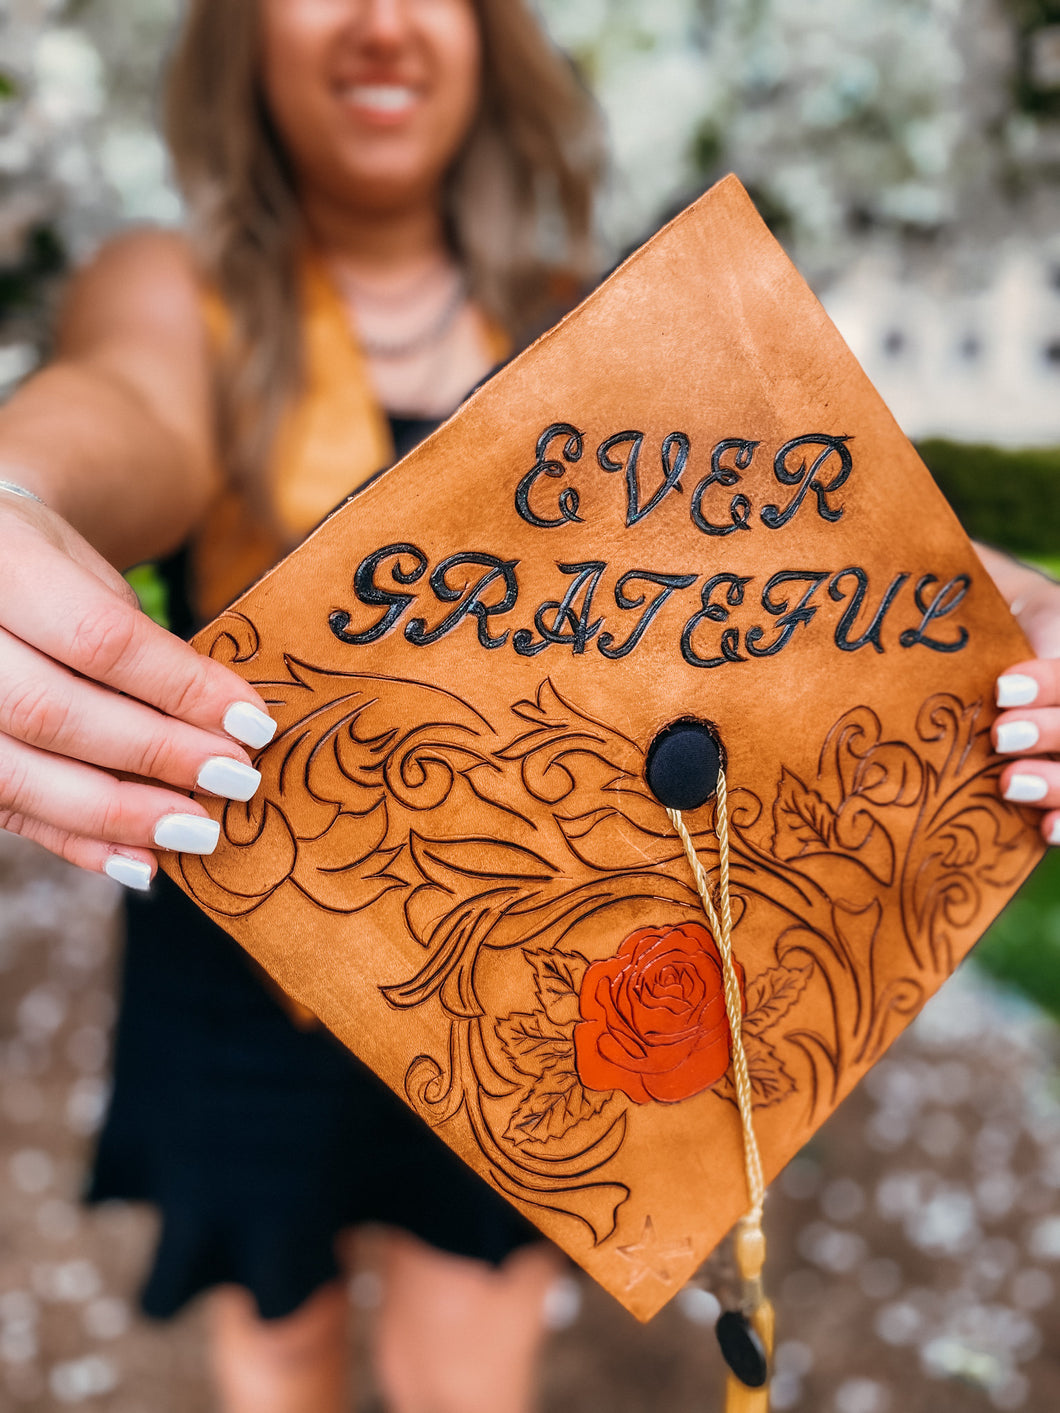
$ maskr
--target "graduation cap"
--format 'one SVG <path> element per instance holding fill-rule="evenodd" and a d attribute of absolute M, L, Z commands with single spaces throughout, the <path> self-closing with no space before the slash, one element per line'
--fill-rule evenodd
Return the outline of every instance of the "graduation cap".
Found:
<path fill-rule="evenodd" d="M 716 780 L 725 766 L 732 947 L 757 1145 L 767 1181 L 784 1166 L 952 971 L 1042 854 L 1027 812 L 1000 800 L 989 734 L 993 678 L 1031 651 L 932 480 L 818 303 L 757 216 L 739 182 L 729 177 L 663 230 L 569 316 L 491 380 L 421 447 L 354 497 L 195 641 L 250 680 L 268 701 L 280 729 L 258 760 L 264 784 L 248 805 L 202 800 L 223 825 L 215 855 L 164 857 L 165 868 L 282 986 L 375 1070 L 462 1157 L 642 1320 L 672 1297 L 749 1205 L 720 948 L 674 821 L 682 821 L 714 893 L 722 848 Z"/>

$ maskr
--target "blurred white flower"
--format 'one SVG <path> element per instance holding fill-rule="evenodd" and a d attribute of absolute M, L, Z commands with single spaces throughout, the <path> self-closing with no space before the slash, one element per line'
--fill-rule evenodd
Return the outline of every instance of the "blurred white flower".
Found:
<path fill-rule="evenodd" d="M 0 137 L 0 174 L 7 176 L 16 176 L 30 169 L 33 159 L 33 148 L 25 132 L 16 130 Z"/>
<path fill-rule="evenodd" d="M 560 0 L 560 3 L 547 3 L 542 6 L 548 18 L 550 29 L 557 43 L 565 49 L 576 51 L 595 42 L 606 22 L 608 15 L 608 0 L 583 0 L 578 4 L 570 4 L 568 0 Z"/>
<path fill-rule="evenodd" d="M 946 218 L 955 213 L 951 195 L 934 184 L 920 181 L 908 181 L 896 184 L 880 195 L 879 208 L 882 213 L 911 226 L 929 227 L 940 225 Z"/>
<path fill-rule="evenodd" d="M 105 134 L 98 154 L 102 170 L 120 198 L 123 215 L 130 219 L 168 223 L 179 219 L 180 203 L 169 180 L 167 152 L 161 138 L 155 133 L 139 128 L 115 128 Z"/>
<path fill-rule="evenodd" d="M 688 147 L 704 97 L 705 79 L 702 67 L 695 56 L 675 47 L 653 49 L 650 54 L 629 53 L 600 76 L 598 94 L 609 118 L 614 157 L 619 171 L 636 175 L 621 188 L 622 200 L 611 213 L 611 237 L 623 243 L 641 236 L 664 206 L 688 186 L 690 175 Z"/>
<path fill-rule="evenodd" d="M 35 86 L 34 100 L 53 123 L 58 124 L 82 121 L 99 113 L 104 104 L 103 64 L 99 52 L 84 33 L 72 28 L 62 27 L 44 31 L 39 38 L 33 57 L 33 79 Z"/>

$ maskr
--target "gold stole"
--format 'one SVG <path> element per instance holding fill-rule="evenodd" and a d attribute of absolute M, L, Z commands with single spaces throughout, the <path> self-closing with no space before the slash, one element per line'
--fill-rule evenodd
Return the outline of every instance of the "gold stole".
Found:
<path fill-rule="evenodd" d="M 374 393 L 365 356 L 351 332 L 347 311 L 318 260 L 310 256 L 302 260 L 301 285 L 304 382 L 301 391 L 283 415 L 268 469 L 268 487 L 275 527 L 267 527 L 251 512 L 242 489 L 224 483 L 195 540 L 192 553 L 192 598 L 197 617 L 213 617 L 270 567 L 356 487 L 393 460 L 393 448 L 387 420 Z M 213 345 L 218 348 L 226 337 L 231 317 L 216 292 L 204 294 L 204 312 Z"/>

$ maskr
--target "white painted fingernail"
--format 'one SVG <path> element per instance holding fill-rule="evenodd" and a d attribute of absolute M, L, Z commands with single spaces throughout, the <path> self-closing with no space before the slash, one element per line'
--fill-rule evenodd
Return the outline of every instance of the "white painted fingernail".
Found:
<path fill-rule="evenodd" d="M 1000 676 L 996 684 L 996 700 L 998 706 L 1004 708 L 1028 705 L 1036 701 L 1039 690 L 1039 684 L 1034 678 L 1024 674 L 1014 673 Z"/>
<path fill-rule="evenodd" d="M 177 852 L 205 855 L 212 853 L 218 842 L 220 827 L 218 822 L 207 817 L 174 813 L 163 817 L 156 826 L 154 833 L 154 842 L 158 847 Z"/>
<path fill-rule="evenodd" d="M 1043 777 L 1025 774 L 1015 774 L 1010 778 L 1009 783 L 1004 792 L 1004 798 L 1009 801 L 1019 803 L 1035 803 L 1044 799 L 1048 792 L 1048 783 Z"/>
<path fill-rule="evenodd" d="M 1017 753 L 1032 749 L 1038 744 L 1040 737 L 1038 725 L 1028 721 L 1003 722 L 997 726 L 997 744 L 996 748 L 998 753 Z"/>
<path fill-rule="evenodd" d="M 118 855 L 111 855 L 104 866 L 104 871 L 111 879 L 128 888 L 140 891 L 148 891 L 152 880 L 152 872 L 150 866 L 145 862 Z"/>
<path fill-rule="evenodd" d="M 1047 837 L 1048 843 L 1054 846 L 1060 846 L 1060 816 L 1052 821 Z"/>
<path fill-rule="evenodd" d="M 247 764 L 225 757 L 215 757 L 207 760 L 199 772 L 196 783 L 198 788 L 230 800 L 245 802 L 253 796 L 261 782 L 261 773 Z"/>
<path fill-rule="evenodd" d="M 226 732 L 243 744 L 255 749 L 261 748 L 271 741 L 277 729 L 277 724 L 269 715 L 248 703 L 238 702 L 228 708 L 223 717 L 223 725 Z"/>

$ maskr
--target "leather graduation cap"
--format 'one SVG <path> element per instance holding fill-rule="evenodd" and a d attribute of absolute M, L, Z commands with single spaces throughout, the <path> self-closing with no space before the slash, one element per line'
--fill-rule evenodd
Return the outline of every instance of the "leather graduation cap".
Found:
<path fill-rule="evenodd" d="M 742 1034 L 765 1178 L 776 1174 L 941 984 L 1031 869 L 1043 849 L 1026 813 L 1000 800 L 989 736 L 993 678 L 1030 651 L 954 516 L 821 307 L 730 177 L 677 218 L 561 323 L 499 373 L 427 442 L 349 501 L 195 641 L 258 686 L 280 726 L 259 760 L 264 785 L 249 805 L 203 800 L 224 825 L 216 854 L 164 858 L 171 874 L 281 985 L 363 1059 L 467 1161 L 641 1319 L 673 1295 L 748 1206 L 718 949 L 666 804 L 679 809 L 708 877 L 718 869 L 717 763 L 726 764 L 734 955 L 742 982 Z"/>

